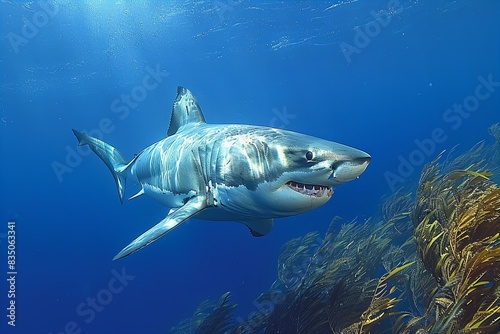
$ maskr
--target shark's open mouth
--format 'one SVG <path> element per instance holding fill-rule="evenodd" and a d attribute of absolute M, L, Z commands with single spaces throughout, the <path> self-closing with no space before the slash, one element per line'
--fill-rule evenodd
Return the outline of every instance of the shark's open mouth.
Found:
<path fill-rule="evenodd" d="M 331 197 L 333 193 L 333 189 L 330 187 L 325 186 L 317 185 L 304 184 L 292 181 L 290 181 L 286 183 L 286 185 L 293 190 L 302 194 L 311 196 L 316 197 L 322 197 L 326 192 L 327 196 Z"/>

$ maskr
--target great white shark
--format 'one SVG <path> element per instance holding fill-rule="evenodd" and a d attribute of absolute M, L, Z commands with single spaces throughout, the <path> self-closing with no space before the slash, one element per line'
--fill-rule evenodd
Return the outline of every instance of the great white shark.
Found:
<path fill-rule="evenodd" d="M 325 204 L 333 195 L 333 187 L 355 179 L 367 168 L 371 158 L 369 154 L 348 146 L 307 135 L 276 128 L 238 124 L 207 124 L 197 101 L 190 91 L 183 87 L 178 87 L 166 137 L 146 148 L 128 163 L 117 149 L 101 140 L 73 129 L 80 145 L 88 145 L 108 167 L 115 179 L 120 199 L 123 204 L 126 179 L 142 186 L 138 193 L 128 199 L 146 194 L 170 209 L 165 218 L 135 239 L 115 256 L 114 260 L 122 258 L 148 245 L 190 218 L 223 221 L 243 222 L 254 236 L 263 236 L 271 231 L 274 219 L 304 213 Z"/>

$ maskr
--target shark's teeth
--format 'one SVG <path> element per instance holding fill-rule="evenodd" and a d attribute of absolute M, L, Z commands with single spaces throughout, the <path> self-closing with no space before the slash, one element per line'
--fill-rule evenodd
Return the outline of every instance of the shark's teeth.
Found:
<path fill-rule="evenodd" d="M 325 186 L 317 185 L 304 184 L 292 181 L 286 183 L 287 186 L 293 190 L 302 194 L 311 196 L 316 197 L 321 197 L 326 194 L 330 197 L 333 193 L 333 189 L 330 187 Z"/>

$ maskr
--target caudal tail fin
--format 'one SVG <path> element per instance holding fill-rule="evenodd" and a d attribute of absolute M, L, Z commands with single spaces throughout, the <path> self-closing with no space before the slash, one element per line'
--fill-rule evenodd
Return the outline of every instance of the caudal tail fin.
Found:
<path fill-rule="evenodd" d="M 103 162 L 104 162 L 111 172 L 115 180 L 118 190 L 121 203 L 123 203 L 125 188 L 126 175 L 124 171 L 126 166 L 126 162 L 121 153 L 117 149 L 101 140 L 90 136 L 74 129 L 71 129 L 77 138 L 80 146 L 84 145 L 88 145 L 92 151 L 96 153 Z"/>

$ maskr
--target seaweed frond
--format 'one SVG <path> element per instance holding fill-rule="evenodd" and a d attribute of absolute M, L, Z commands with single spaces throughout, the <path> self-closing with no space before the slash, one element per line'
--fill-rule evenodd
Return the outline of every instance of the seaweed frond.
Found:
<path fill-rule="evenodd" d="M 179 325 L 171 329 L 169 333 L 176 334 L 226 334 L 229 330 L 235 326 L 232 314 L 237 305 L 229 302 L 230 292 L 225 292 L 215 304 L 208 300 L 203 301 L 195 312 L 192 318 L 183 320 Z"/>
<path fill-rule="evenodd" d="M 472 148 L 469 152 L 447 164 L 458 168 L 442 174 L 438 171 L 444 168 L 436 161 L 425 167 L 420 182 L 412 218 L 415 226 L 414 235 L 417 246 L 419 259 L 426 271 L 430 272 L 436 283 L 431 291 L 422 290 L 418 293 L 426 294 L 428 302 L 425 315 L 425 321 L 418 317 L 419 326 L 425 325 L 426 331 L 434 333 L 452 333 L 465 330 L 500 330 L 499 312 L 500 250 L 498 243 L 500 232 L 500 190 L 495 183 L 490 180 L 492 173 L 484 169 L 485 159 L 479 158 L 484 150 L 484 143 L 480 143 Z M 412 327 L 413 323 L 409 322 L 406 329 Z"/>

